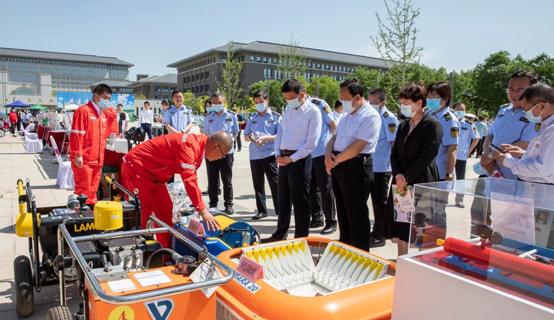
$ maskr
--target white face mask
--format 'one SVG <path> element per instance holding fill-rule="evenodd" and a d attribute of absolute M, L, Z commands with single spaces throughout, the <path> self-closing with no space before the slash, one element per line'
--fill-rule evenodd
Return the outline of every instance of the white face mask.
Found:
<path fill-rule="evenodd" d="M 262 111 L 263 113 L 266 109 L 266 104 L 264 103 L 258 103 L 260 104 L 255 104 L 256 110 L 261 113 Z"/>
<path fill-rule="evenodd" d="M 100 98 L 99 104 L 98 104 L 101 109 L 103 109 L 109 106 L 109 100 L 101 99 Z"/>
<path fill-rule="evenodd" d="M 415 114 L 417 112 L 413 111 L 412 110 L 413 105 L 408 105 L 398 104 L 399 108 L 400 108 L 403 115 L 408 118 L 412 118 Z"/>
<path fill-rule="evenodd" d="M 292 108 L 297 109 L 301 104 L 299 100 L 300 96 L 296 99 L 291 100 L 287 100 L 288 106 Z"/>

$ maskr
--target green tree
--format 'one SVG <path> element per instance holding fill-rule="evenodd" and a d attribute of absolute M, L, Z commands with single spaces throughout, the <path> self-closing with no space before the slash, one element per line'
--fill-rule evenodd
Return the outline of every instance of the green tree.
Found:
<path fill-rule="evenodd" d="M 387 11 L 386 16 L 387 24 L 383 21 L 377 12 L 376 15 L 378 26 L 378 35 L 375 37 L 370 37 L 373 44 L 380 54 L 389 68 L 388 74 L 391 78 L 391 82 L 399 82 L 401 86 L 405 84 L 409 81 L 408 74 L 409 70 L 419 65 L 419 60 L 422 54 L 423 48 L 416 45 L 417 35 L 419 31 L 415 26 L 415 20 L 420 14 L 420 9 L 415 7 L 415 0 L 383 0 Z M 390 1 L 394 7 L 388 6 Z M 393 69 L 392 66 L 398 66 Z"/>
<path fill-rule="evenodd" d="M 52 91 L 51 95 L 52 97 L 56 97 L 57 95 L 57 91 Z"/>
<path fill-rule="evenodd" d="M 279 61 L 277 65 L 278 72 L 281 72 L 283 79 L 304 77 L 305 72 L 306 68 L 306 58 L 307 52 L 305 48 L 301 45 L 299 40 L 295 40 L 292 34 L 291 37 L 288 41 L 282 41 L 286 44 L 280 44 L 278 51 Z"/>
<path fill-rule="evenodd" d="M 369 71 L 362 67 L 356 67 L 354 72 L 350 73 L 347 77 L 349 79 L 355 78 L 359 80 L 362 85 L 367 89 L 372 89 L 376 88 L 376 84 L 382 76 L 380 74 L 380 70 L 371 70 Z"/>
<path fill-rule="evenodd" d="M 147 100 L 147 97 L 143 94 L 135 94 L 135 100 Z"/>
<path fill-rule="evenodd" d="M 545 53 L 543 53 L 530 60 L 526 61 L 526 66 L 528 70 L 532 70 L 538 73 L 538 77 L 540 82 L 549 83 L 551 86 L 554 82 L 554 58 L 549 56 Z"/>
<path fill-rule="evenodd" d="M 216 82 L 219 89 L 225 95 L 225 99 L 228 106 L 233 106 L 239 98 L 244 90 L 241 83 L 240 78 L 242 70 L 242 64 L 234 56 L 233 46 L 233 42 L 230 42 L 228 45 L 226 57 L 223 62 L 219 62 L 219 66 L 222 72 L 222 79 L 221 83 L 216 77 Z"/>
<path fill-rule="evenodd" d="M 269 96 L 269 105 L 277 110 L 277 112 L 282 112 L 283 108 L 288 104 L 286 100 L 281 92 L 283 82 L 276 80 L 263 80 L 265 81 L 260 81 L 251 85 L 248 90 L 248 94 L 251 98 L 257 92 L 261 90 L 268 91 L 268 82 L 269 84 L 269 90 L 268 94 Z"/>
<path fill-rule="evenodd" d="M 333 79 L 333 78 L 326 76 L 322 76 L 324 77 L 312 78 L 311 82 L 307 85 L 307 93 L 310 95 L 317 95 L 318 87 L 317 89 L 319 83 L 319 98 L 324 100 L 333 108 L 335 101 L 339 99 L 340 82 Z"/>
<path fill-rule="evenodd" d="M 491 114 L 496 114 L 500 106 L 508 102 L 506 94 L 507 82 L 511 74 L 517 70 L 517 67 L 507 51 L 501 51 L 491 55 L 485 59 L 483 63 L 478 64 L 473 71 L 473 81 L 474 107 L 476 111 L 483 110 L 487 111 Z"/>
<path fill-rule="evenodd" d="M 204 114 L 205 112 L 204 107 L 205 101 L 209 99 L 209 97 L 205 95 L 206 96 L 196 97 L 191 91 L 187 91 L 183 93 L 183 104 L 188 107 L 192 109 L 194 114 Z"/>

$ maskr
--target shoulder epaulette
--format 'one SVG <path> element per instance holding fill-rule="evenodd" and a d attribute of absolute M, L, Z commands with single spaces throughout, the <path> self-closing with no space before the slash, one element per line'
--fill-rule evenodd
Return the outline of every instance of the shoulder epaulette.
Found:
<path fill-rule="evenodd" d="M 384 119 L 385 118 L 389 117 L 388 111 L 387 113 L 386 111 L 383 115 Z"/>
<path fill-rule="evenodd" d="M 511 103 L 506 103 L 508 104 L 501 105 L 500 108 L 509 106 L 510 104 Z"/>
<path fill-rule="evenodd" d="M 320 101 L 316 99 L 312 99 L 311 102 L 317 105 L 320 105 L 322 103 Z"/>
<path fill-rule="evenodd" d="M 448 121 L 452 119 L 452 118 L 448 112 L 446 113 L 445 114 L 445 119 L 448 120 Z"/>
<path fill-rule="evenodd" d="M 283 116 L 279 113 L 275 112 L 272 113 L 275 114 L 279 116 Z"/>

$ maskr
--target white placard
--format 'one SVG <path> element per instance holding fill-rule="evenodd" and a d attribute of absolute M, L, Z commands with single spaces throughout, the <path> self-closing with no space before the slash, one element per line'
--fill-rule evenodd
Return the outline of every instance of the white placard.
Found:
<path fill-rule="evenodd" d="M 414 210 L 413 203 L 413 195 L 411 186 L 407 186 L 406 194 L 403 194 L 399 189 L 397 185 L 392 185 L 392 190 L 393 194 L 395 221 L 398 222 L 410 223 L 411 221 Z"/>
<path fill-rule="evenodd" d="M 534 245 L 535 241 L 534 203 L 533 199 L 493 192 L 491 192 L 491 213 L 492 227 L 495 232 L 500 232 L 506 238 Z"/>
<path fill-rule="evenodd" d="M 133 275 L 140 285 L 144 287 L 165 283 L 169 283 L 173 281 L 161 270 L 155 270 L 157 271 L 153 271 L 133 274 Z"/>
<path fill-rule="evenodd" d="M 214 279 L 221 278 L 222 275 L 211 260 L 205 259 L 199 266 L 190 276 L 190 278 L 193 282 L 197 283 L 205 281 L 209 279 Z M 215 292 L 218 286 L 213 286 L 215 287 L 206 288 L 201 290 L 206 296 L 208 299 Z"/>
<path fill-rule="evenodd" d="M 109 286 L 113 293 L 115 293 L 132 290 L 136 289 L 135 285 L 134 284 L 131 279 L 126 279 L 122 280 L 119 280 L 107 282 L 108 286 Z"/>

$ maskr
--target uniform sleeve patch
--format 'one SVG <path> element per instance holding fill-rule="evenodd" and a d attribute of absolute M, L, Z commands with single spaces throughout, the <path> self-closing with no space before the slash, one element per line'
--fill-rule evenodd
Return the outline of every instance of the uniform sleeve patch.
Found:
<path fill-rule="evenodd" d="M 459 128 L 457 127 L 452 127 L 451 130 L 451 135 L 453 138 L 457 138 L 459 135 Z"/>
<path fill-rule="evenodd" d="M 389 117 L 388 111 L 387 113 L 386 111 L 383 115 L 384 119 L 385 118 Z"/>
<path fill-rule="evenodd" d="M 320 105 L 321 103 L 319 100 L 313 99 L 312 102 L 313 103 L 317 105 Z"/>
<path fill-rule="evenodd" d="M 526 122 L 524 123 L 529 123 L 529 120 L 525 117 L 520 117 L 519 121 Z"/>
<path fill-rule="evenodd" d="M 541 128 L 542 124 L 541 123 L 537 123 L 535 127 L 536 131 L 539 132 Z"/>
<path fill-rule="evenodd" d="M 396 131 L 396 125 L 395 123 L 391 123 L 389 124 L 388 125 L 388 130 L 392 133 Z"/>
<path fill-rule="evenodd" d="M 451 120 L 452 118 L 449 113 L 446 113 L 445 116 L 446 121 L 447 120 Z"/>
<path fill-rule="evenodd" d="M 323 110 L 325 113 L 329 113 L 330 111 L 329 107 L 325 106 L 324 105 Z"/>
<path fill-rule="evenodd" d="M 478 131 L 476 127 L 474 125 L 473 130 L 474 132 L 478 133 Z"/>

